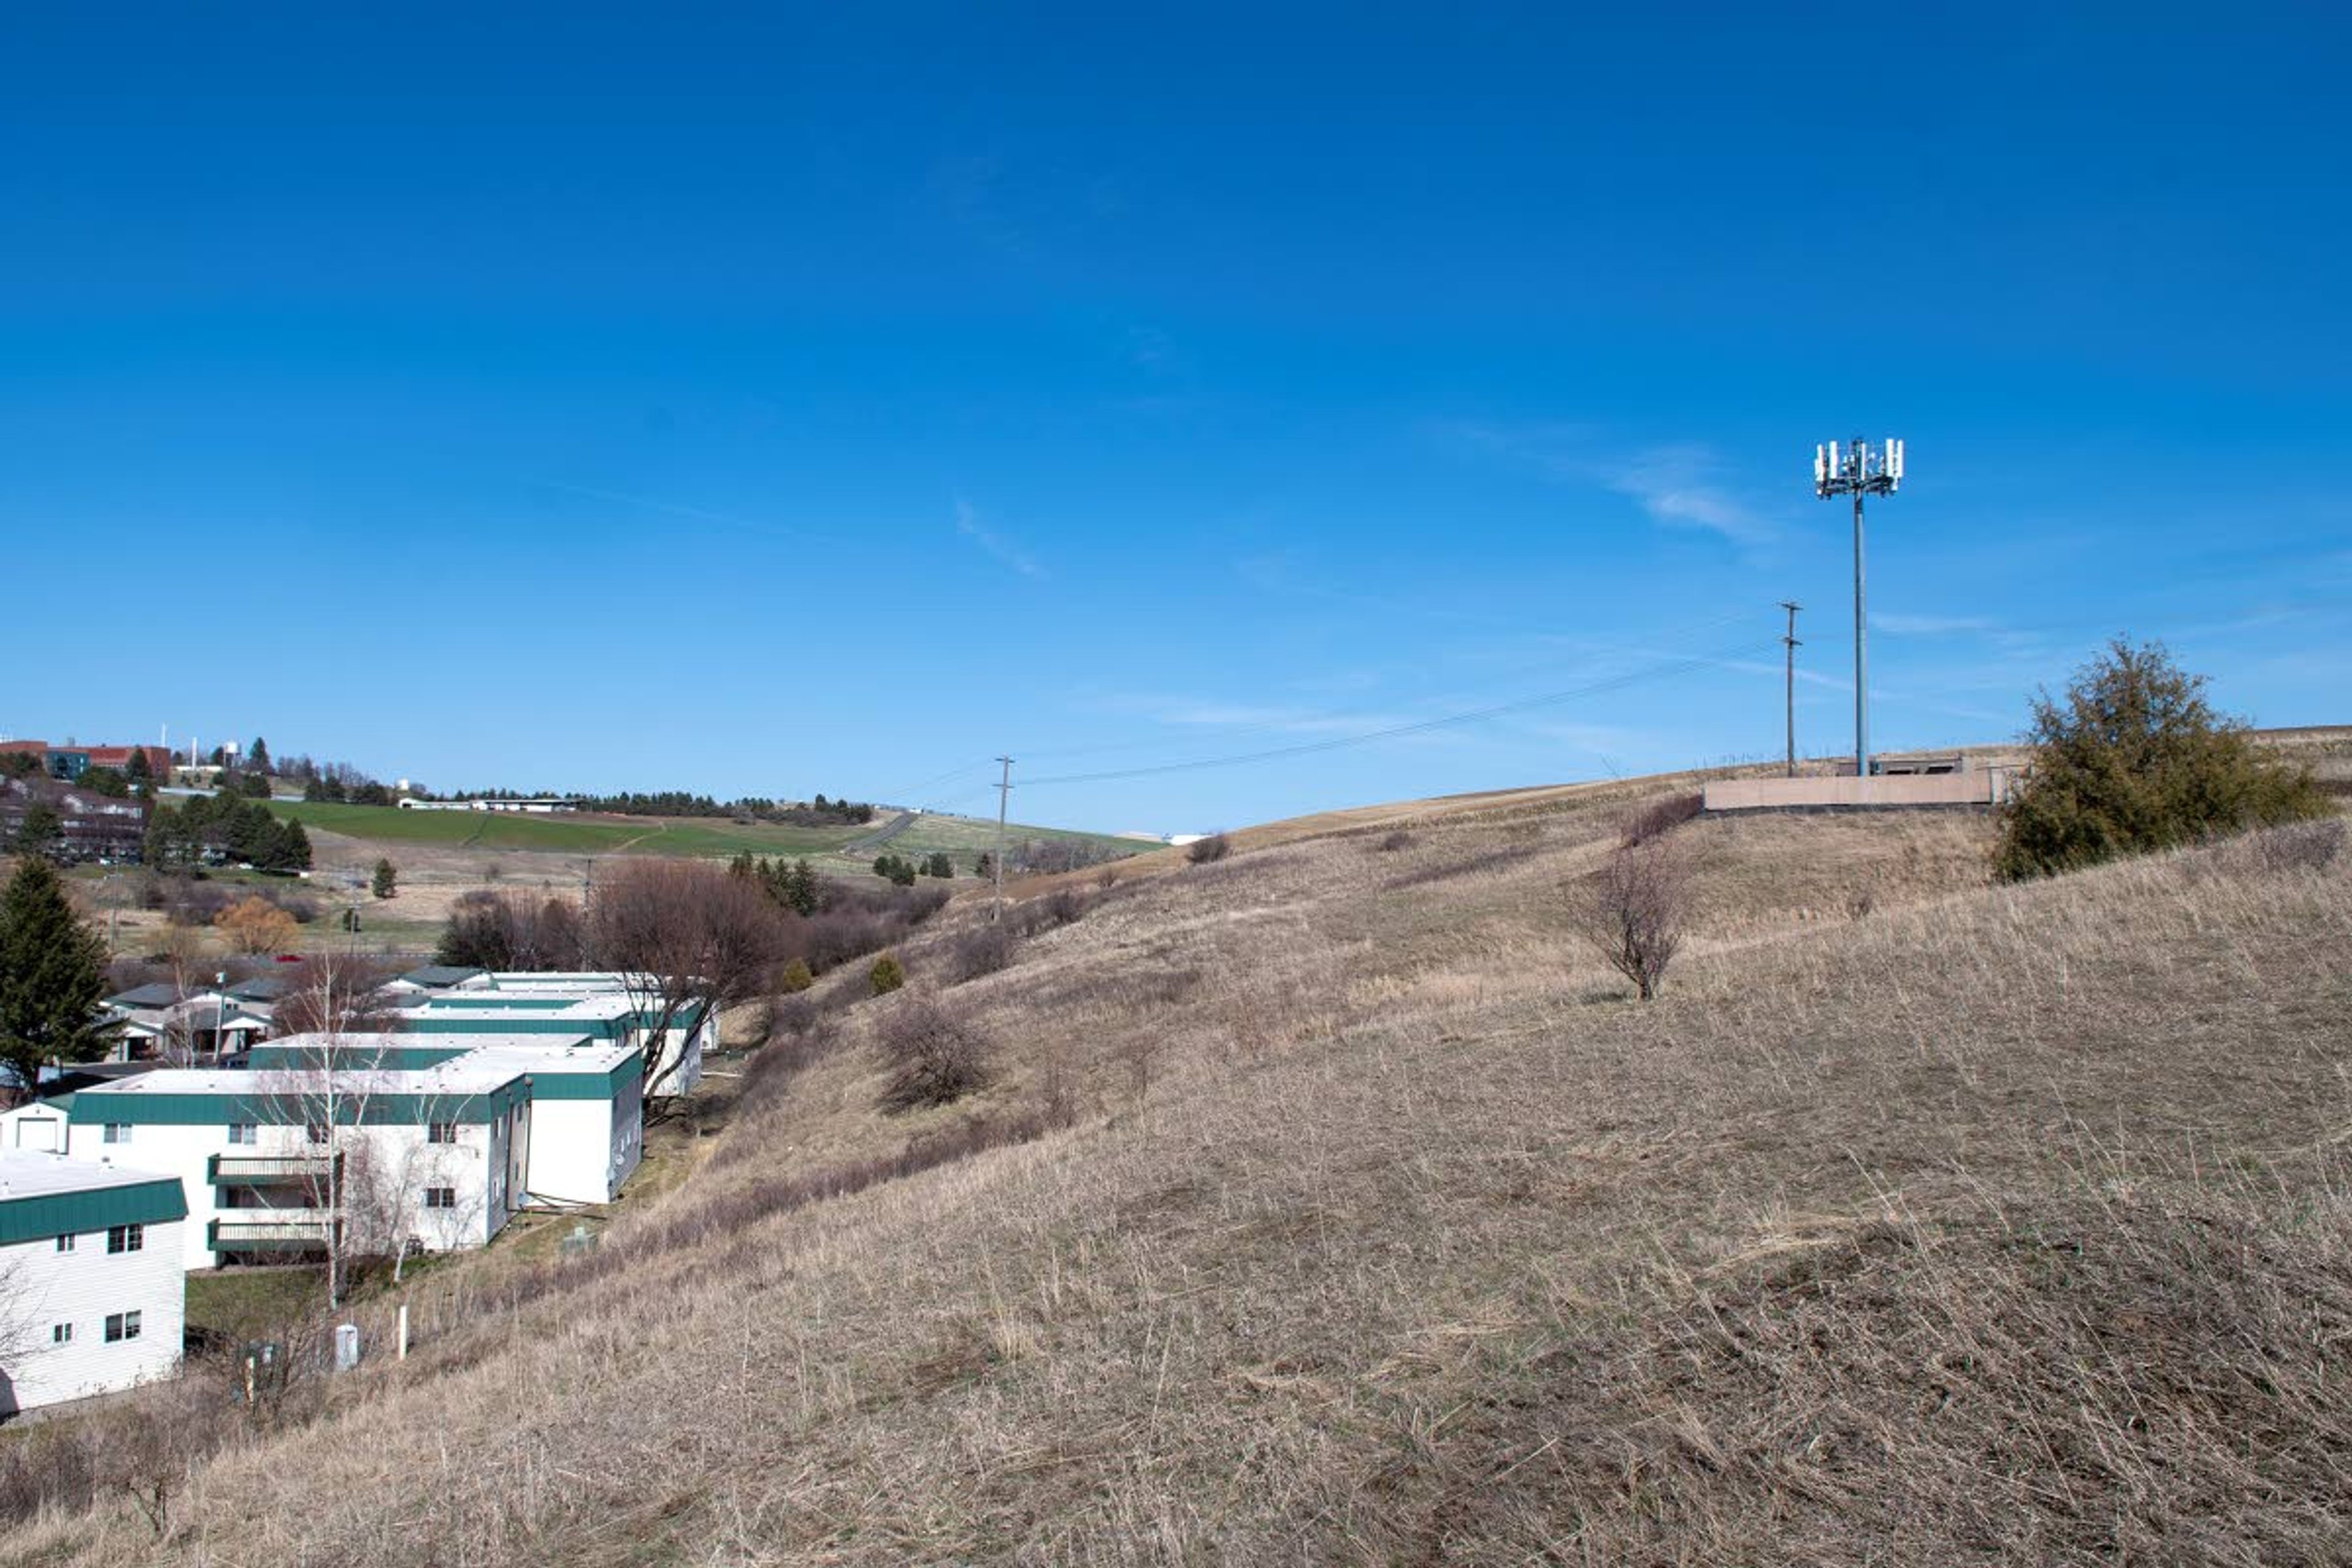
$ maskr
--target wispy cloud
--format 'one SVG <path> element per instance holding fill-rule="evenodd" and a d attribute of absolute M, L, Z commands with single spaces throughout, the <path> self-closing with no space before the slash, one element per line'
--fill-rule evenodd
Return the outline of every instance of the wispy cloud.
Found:
<path fill-rule="evenodd" d="M 1601 431 L 1584 425 L 1554 423 L 1517 426 L 1456 422 L 1441 427 L 1463 444 L 1536 469 L 1560 482 L 1591 485 L 1634 500 L 1652 520 L 1665 527 L 1707 531 L 1742 546 L 1762 543 L 1775 537 L 1778 531 L 1728 481 L 1721 456 L 1704 444 L 1692 442 L 1639 445 L 1612 454 Z"/>
<path fill-rule="evenodd" d="M 1685 444 L 1645 448 L 1622 464 L 1602 470 L 1601 482 L 1612 491 L 1634 499 L 1654 520 L 1664 525 L 1711 531 L 1736 543 L 1751 544 L 1772 539 L 1775 531 L 1720 482 L 1720 461 L 1703 446 Z"/>
<path fill-rule="evenodd" d="M 959 533 L 971 540 L 991 557 L 1020 574 L 1035 579 L 1046 577 L 1045 569 L 1007 537 L 985 525 L 975 509 L 963 498 L 955 500 L 955 527 Z"/>
<path fill-rule="evenodd" d="M 1874 612 L 1869 616 L 1872 629 L 1895 636 L 1938 637 L 1989 632 L 1995 629 L 1995 623 L 1984 617 Z"/>

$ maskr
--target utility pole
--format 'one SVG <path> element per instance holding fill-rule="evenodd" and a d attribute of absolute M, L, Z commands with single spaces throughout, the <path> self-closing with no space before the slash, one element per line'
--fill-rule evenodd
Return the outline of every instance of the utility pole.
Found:
<path fill-rule="evenodd" d="M 997 760 L 1002 765 L 1000 790 L 1000 807 L 995 849 L 992 863 L 994 900 L 991 918 L 992 922 L 1001 921 L 1003 904 L 1003 883 L 1007 815 L 1009 803 L 1010 770 L 1014 759 L 1001 755 Z"/>
<path fill-rule="evenodd" d="M 1780 605 L 1788 614 L 1787 631 L 1783 638 L 1786 659 L 1785 679 L 1787 721 L 1787 775 L 1792 778 L 1796 776 L 1797 771 L 1793 710 L 1793 664 L 1794 651 L 1801 644 L 1794 635 L 1796 616 L 1801 606 L 1795 601 L 1783 601 Z"/>
<path fill-rule="evenodd" d="M 1872 770 L 1868 731 L 1864 501 L 1865 494 L 1892 495 L 1898 488 L 1905 472 L 1905 442 L 1892 437 L 1874 449 L 1862 437 L 1855 437 L 1842 455 L 1837 442 L 1817 446 L 1815 469 L 1817 497 L 1824 499 L 1849 493 L 1853 500 L 1855 659 L 1856 776 L 1867 779 Z"/>

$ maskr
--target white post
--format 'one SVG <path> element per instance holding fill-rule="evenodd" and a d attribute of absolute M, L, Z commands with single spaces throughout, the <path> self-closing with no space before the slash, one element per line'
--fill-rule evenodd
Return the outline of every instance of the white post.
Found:
<path fill-rule="evenodd" d="M 409 1334 L 408 1305 L 404 1301 L 398 1308 L 396 1317 L 396 1359 L 404 1361 L 408 1352 Z"/>

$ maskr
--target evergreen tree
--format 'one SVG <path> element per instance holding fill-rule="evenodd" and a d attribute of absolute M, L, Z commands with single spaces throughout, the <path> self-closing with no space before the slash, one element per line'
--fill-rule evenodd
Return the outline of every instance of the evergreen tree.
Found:
<path fill-rule="evenodd" d="M 152 795 L 153 784 L 152 772 L 143 747 L 132 747 L 123 773 L 134 795 L 144 799 Z"/>
<path fill-rule="evenodd" d="M 113 1045 L 113 1026 L 100 1018 L 100 1003 L 106 991 L 104 943 L 75 915 L 56 871 L 42 859 L 26 859 L 0 896 L 0 1058 L 28 1089 L 37 1085 L 39 1068 L 47 1061 L 79 1062 L 101 1058 Z"/>
<path fill-rule="evenodd" d="M 389 900 L 396 894 L 397 868 L 387 858 L 380 858 L 374 868 L 372 887 L 373 896 L 380 900 Z"/>
<path fill-rule="evenodd" d="M 1995 871 L 2006 880 L 2056 874 L 2125 855 L 2183 847 L 2204 838 L 2325 814 L 2330 807 L 2307 774 L 2260 752 L 2243 722 L 2217 713 L 2204 699 L 2205 678 L 2183 672 L 2160 645 L 2136 646 L 2119 638 L 2101 656 L 2081 668 L 2062 701 L 2043 694 L 2033 703 L 2033 762 L 2018 792 L 2001 809 L 2001 837 L 1995 853 Z"/>
<path fill-rule="evenodd" d="M 27 806 L 19 820 L 12 847 L 17 855 L 37 858 L 50 854 L 61 835 L 62 826 L 58 814 L 46 802 L 37 800 Z"/>
<path fill-rule="evenodd" d="M 247 763 L 249 772 L 265 779 L 272 773 L 272 761 L 265 740 L 257 735 L 252 742 Z"/>
<path fill-rule="evenodd" d="M 274 869 L 284 871 L 310 870 L 313 863 L 313 848 L 308 838 L 306 830 L 299 820 L 288 820 L 278 831 Z"/>
<path fill-rule="evenodd" d="M 975 868 L 975 876 L 982 879 L 992 879 L 993 874 L 994 858 L 992 852 L 984 851 L 978 856 Z"/>
<path fill-rule="evenodd" d="M 794 862 L 789 873 L 785 902 L 796 912 L 805 917 L 816 915 L 823 902 L 823 891 L 820 878 L 810 862 L 804 858 Z"/>
<path fill-rule="evenodd" d="M 242 794 L 247 797 L 257 800 L 268 800 L 272 793 L 269 776 L 264 772 L 257 770 L 249 770 L 243 774 L 238 786 Z"/>

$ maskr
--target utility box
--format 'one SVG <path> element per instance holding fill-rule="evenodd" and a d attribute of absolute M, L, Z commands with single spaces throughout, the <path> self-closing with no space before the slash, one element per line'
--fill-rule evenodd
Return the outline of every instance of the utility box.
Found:
<path fill-rule="evenodd" d="M 336 1326 L 333 1336 L 334 1352 L 334 1367 L 337 1372 L 346 1372 L 355 1369 L 361 1362 L 361 1332 L 355 1324 L 344 1323 Z"/>

